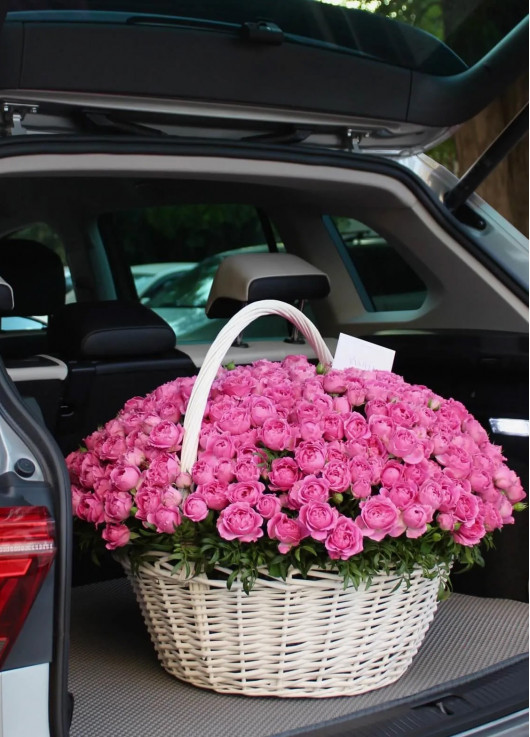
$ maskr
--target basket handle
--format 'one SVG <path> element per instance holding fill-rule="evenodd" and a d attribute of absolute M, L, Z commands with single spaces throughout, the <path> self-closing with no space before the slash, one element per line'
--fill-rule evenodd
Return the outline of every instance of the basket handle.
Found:
<path fill-rule="evenodd" d="M 302 333 L 314 350 L 320 362 L 324 364 L 331 364 L 332 356 L 323 339 L 315 326 L 300 310 L 282 301 L 270 299 L 254 302 L 240 309 L 220 331 L 208 351 L 193 387 L 188 404 L 183 425 L 184 433 L 181 455 L 181 467 L 184 472 L 189 472 L 195 462 L 198 450 L 199 436 L 209 394 L 213 382 L 228 350 L 241 331 L 258 317 L 268 315 L 278 315 L 287 319 Z"/>

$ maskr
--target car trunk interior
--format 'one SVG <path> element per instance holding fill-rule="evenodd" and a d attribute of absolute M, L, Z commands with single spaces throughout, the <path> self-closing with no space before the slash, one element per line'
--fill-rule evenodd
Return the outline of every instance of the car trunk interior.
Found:
<path fill-rule="evenodd" d="M 80 301 L 136 298 L 130 283 L 113 273 L 122 292 L 118 295 L 96 258 L 105 251 L 97 236 L 91 241 L 100 213 L 174 203 L 237 202 L 256 205 L 267 213 L 287 249 L 329 274 L 331 296 L 310 306 L 318 327 L 332 346 L 341 331 L 396 350 L 394 370 L 410 382 L 426 385 L 443 396 L 460 400 L 490 432 L 489 418 L 526 418 L 528 403 L 528 363 L 526 311 L 507 286 L 506 278 L 481 264 L 466 240 L 442 228 L 424 190 L 397 174 L 398 166 L 366 163 L 354 168 L 332 165 L 328 159 L 313 163 L 234 156 L 74 154 L 54 154 L 0 159 L 0 228 L 3 238 L 33 223 L 46 222 L 60 234 Z M 512 679 L 521 681 L 522 658 L 527 649 L 528 520 L 524 511 L 515 524 L 497 534 L 496 548 L 485 554 L 486 568 L 452 575 L 453 595 L 441 604 L 427 638 L 406 675 L 393 685 L 360 696 L 325 699 L 275 699 L 223 696 L 183 684 L 167 675 L 158 664 L 129 584 L 110 555 L 97 568 L 87 554 L 75 553 L 70 654 L 70 686 L 75 703 L 71 737 L 108 734 L 117 737 L 172 735 L 286 735 L 305 734 L 324 735 L 384 733 L 367 731 L 390 715 L 400 734 L 438 734 L 449 714 L 478 714 L 488 706 L 487 688 L 510 691 Z M 357 218 L 378 233 L 410 265 L 426 286 L 427 298 L 418 310 L 398 311 L 368 311 L 326 227 L 326 217 Z M 503 446 L 508 461 L 528 489 L 528 451 L 525 437 L 491 434 L 493 442 Z M 235 348 L 226 359 L 240 362 L 297 352 L 297 346 L 280 342 L 256 349 Z M 209 344 L 180 344 L 177 334 L 177 346 L 182 355 L 182 375 L 192 375 L 199 369 Z M 32 395 L 38 385 L 22 381 L 15 370 L 27 365 L 28 357 L 10 356 L 1 332 L 0 351 L 22 395 Z M 70 430 L 61 435 L 53 418 L 48 424 L 65 454 L 83 440 Z M 152 370 L 141 389 L 145 393 L 170 377 Z M 56 405 L 61 406 L 64 381 L 58 378 Z M 105 399 L 108 420 L 119 410 Z M 35 353 L 54 354 L 45 343 Z"/>

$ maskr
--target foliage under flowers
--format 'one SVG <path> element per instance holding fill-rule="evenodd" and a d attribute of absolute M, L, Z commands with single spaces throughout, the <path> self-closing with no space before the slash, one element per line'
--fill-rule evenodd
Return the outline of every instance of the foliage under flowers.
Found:
<path fill-rule="evenodd" d="M 260 568 L 282 578 L 292 566 L 305 574 L 312 567 L 335 570 L 348 582 L 367 580 L 378 571 L 394 571 L 405 576 L 418 564 L 427 572 L 457 561 L 469 566 L 482 561 L 479 544 L 491 544 L 491 532 L 514 522 L 513 511 L 523 507 L 524 492 L 519 479 L 505 464 L 501 448 L 490 443 L 486 432 L 458 401 L 441 398 L 426 387 L 409 384 L 392 372 L 351 369 L 322 371 L 300 356 L 289 356 L 280 364 L 263 360 L 248 366 L 221 370 L 212 387 L 201 431 L 199 454 L 190 474 L 181 471 L 179 456 L 183 437 L 182 421 L 195 378 L 179 378 L 160 387 L 146 397 L 129 399 L 117 417 L 85 439 L 86 446 L 66 458 L 72 482 L 73 508 L 82 537 L 97 549 L 97 541 L 113 551 L 124 547 L 134 561 L 154 551 L 167 551 L 178 566 L 197 573 L 220 565 L 232 570 L 228 583 L 238 574 L 249 591 Z"/>

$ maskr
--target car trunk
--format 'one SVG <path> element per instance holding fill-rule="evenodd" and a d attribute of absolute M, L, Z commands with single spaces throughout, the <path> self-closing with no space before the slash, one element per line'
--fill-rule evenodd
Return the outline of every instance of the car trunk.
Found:
<path fill-rule="evenodd" d="M 78 214 L 85 216 L 125 180 L 136 201 L 143 196 L 156 197 L 172 182 L 175 192 L 211 192 L 222 185 L 224 194 L 261 198 L 282 223 L 282 207 L 300 211 L 300 229 L 284 227 L 302 256 L 311 257 L 340 281 L 328 302 L 315 306 L 315 315 L 324 333 L 335 338 L 342 329 L 397 350 L 395 369 L 409 381 L 428 385 L 440 394 L 460 400 L 487 426 L 491 418 L 519 419 L 527 409 L 527 347 L 520 299 L 504 296 L 517 287 L 506 273 L 491 275 L 480 261 L 474 262 L 473 239 L 457 228 L 429 244 L 433 259 L 442 258 L 442 240 L 451 238 L 451 264 L 440 261 L 438 275 L 450 273 L 457 263 L 478 263 L 477 273 L 462 284 L 451 284 L 446 295 L 439 289 L 431 328 L 423 311 L 396 324 L 395 318 L 370 315 L 364 321 L 348 320 L 344 305 L 355 310 L 353 284 L 348 282 L 352 300 L 344 301 L 344 276 L 330 251 L 321 249 L 318 223 L 311 224 L 311 211 L 336 212 L 377 220 L 384 209 L 390 214 L 382 229 L 395 228 L 400 249 L 415 264 L 422 250 L 420 222 L 437 215 L 441 207 L 414 176 L 397 165 L 348 157 L 291 153 L 274 149 L 272 158 L 281 164 L 281 175 L 270 169 L 271 151 L 238 147 L 183 147 L 133 142 L 126 157 L 116 156 L 117 142 L 96 142 L 97 155 L 87 155 L 91 147 L 51 143 L 48 152 L 41 141 L 31 155 L 5 157 L 0 163 L 6 213 L 5 229 L 25 218 L 21 203 L 31 203 L 40 186 L 46 185 L 51 213 L 77 200 Z M 330 737 L 351 734 L 453 735 L 478 724 L 505 719 L 515 728 L 523 729 L 526 700 L 527 644 L 527 517 L 498 536 L 497 549 L 489 554 L 486 571 L 452 576 L 455 593 L 441 605 L 425 641 L 408 672 L 395 684 L 360 696 L 323 699 L 272 699 L 220 695 L 184 684 L 166 674 L 159 665 L 130 586 L 110 555 L 98 569 L 82 554 L 75 562 L 70 639 L 70 690 L 75 698 L 71 737 L 111 734 L 117 737 L 176 734 L 261 736 L 307 734 Z M 496 436 L 527 488 L 528 468 L 526 441 L 521 437 Z M 469 295 L 470 316 L 443 309 L 444 300 L 449 307 L 457 291 Z M 82 200 L 83 186 L 92 181 L 90 196 Z M 201 365 L 195 345 L 194 364 Z M 72 199 L 65 199 L 65 183 Z M 20 153 L 14 141 L 11 151 Z"/>

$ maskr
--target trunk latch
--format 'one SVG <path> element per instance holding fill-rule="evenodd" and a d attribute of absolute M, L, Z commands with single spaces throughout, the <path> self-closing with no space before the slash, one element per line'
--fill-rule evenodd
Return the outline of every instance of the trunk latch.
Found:
<path fill-rule="evenodd" d="M 34 114 L 38 112 L 38 105 L 25 103 L 2 101 L 0 110 L 1 114 L 0 133 L 2 137 L 13 135 L 22 135 L 28 133 L 22 124 L 25 117 L 28 112 Z"/>

